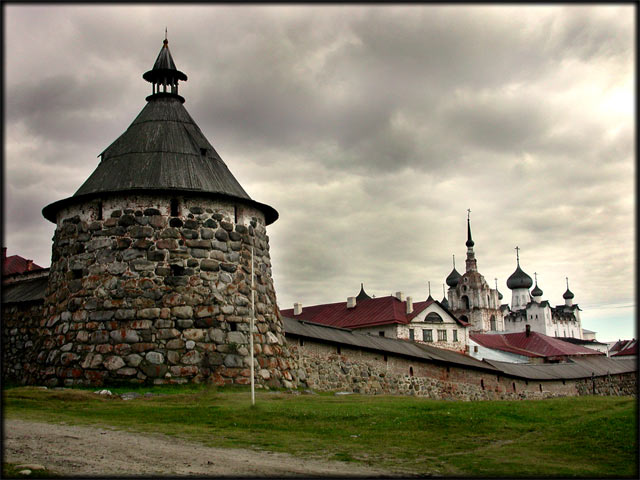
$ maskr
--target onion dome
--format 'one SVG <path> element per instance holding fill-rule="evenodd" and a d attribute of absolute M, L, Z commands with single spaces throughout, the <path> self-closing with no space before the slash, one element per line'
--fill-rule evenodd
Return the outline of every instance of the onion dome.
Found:
<path fill-rule="evenodd" d="M 543 293 L 543 291 L 538 287 L 537 280 L 537 273 L 534 272 L 535 280 L 535 288 L 531 291 L 531 295 L 534 297 L 541 297 Z"/>
<path fill-rule="evenodd" d="M 522 271 L 519 264 L 516 269 L 512 275 L 507 279 L 507 287 L 512 290 L 520 288 L 529 288 L 533 285 L 533 281 L 529 275 Z"/>
<path fill-rule="evenodd" d="M 498 299 L 501 300 L 504 298 L 502 294 L 498 291 Z"/>
<path fill-rule="evenodd" d="M 446 279 L 446 283 L 449 287 L 454 288 L 456 287 L 458 283 L 461 278 L 461 274 L 456 270 L 455 265 L 455 255 L 453 255 L 453 269 Z"/>
<path fill-rule="evenodd" d="M 443 286 L 443 299 L 440 303 L 443 307 L 448 309 L 449 308 L 449 304 L 446 296 L 444 283 Z"/>
<path fill-rule="evenodd" d="M 517 257 L 517 267 L 513 274 L 507 279 L 507 287 L 512 290 L 520 288 L 524 288 L 528 289 L 533 285 L 533 281 L 530 276 L 525 273 L 520 267 L 519 262 L 519 247 L 516 247 Z"/>
<path fill-rule="evenodd" d="M 371 297 L 365 292 L 363 287 L 363 283 L 361 283 L 361 289 L 359 293 L 356 297 L 356 302 L 362 302 L 360 301 L 371 299 Z"/>
<path fill-rule="evenodd" d="M 568 277 L 567 280 L 567 289 L 563 295 L 563 299 L 567 300 L 568 299 L 572 299 L 574 298 L 574 294 L 569 290 L 568 281 Z"/>
<path fill-rule="evenodd" d="M 70 205 L 103 199 L 110 194 L 123 195 L 150 194 L 167 196 L 172 195 L 194 195 L 225 200 L 255 208 L 264 214 L 266 226 L 278 219 L 278 212 L 270 206 L 251 199 L 183 106 L 184 98 L 178 95 L 178 81 L 188 79 L 185 74 L 177 70 L 168 48 L 168 42 L 166 38 L 152 70 L 144 73 L 143 78 L 152 83 L 152 95 L 146 97 L 147 103 L 127 130 L 100 154 L 101 160 L 97 167 L 73 196 L 48 205 L 42 211 L 44 218 L 56 223 L 58 211 Z"/>
<path fill-rule="evenodd" d="M 456 287 L 461 277 L 461 275 L 454 267 L 452 271 L 446 279 L 446 283 L 449 287 L 454 288 Z"/>

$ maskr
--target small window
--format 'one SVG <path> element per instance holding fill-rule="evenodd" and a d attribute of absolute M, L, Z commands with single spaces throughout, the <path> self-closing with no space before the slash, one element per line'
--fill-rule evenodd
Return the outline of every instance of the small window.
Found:
<path fill-rule="evenodd" d="M 484 380 L 482 379 L 481 378 L 481 382 L 480 382 L 482 390 L 485 390 Z"/>
<path fill-rule="evenodd" d="M 409 338 L 410 340 L 414 340 L 414 329 L 409 329 Z"/>
<path fill-rule="evenodd" d="M 453 339 L 451 339 L 455 342 L 458 342 L 458 330 L 456 329 L 454 329 L 452 333 L 453 333 Z"/>
<path fill-rule="evenodd" d="M 103 220 L 103 205 L 102 201 L 98 201 L 97 206 L 97 220 Z"/>
<path fill-rule="evenodd" d="M 478 345 L 474 346 L 474 353 L 477 353 L 478 351 L 478 346 L 476 346 Z"/>
<path fill-rule="evenodd" d="M 432 331 L 431 329 L 425 329 L 427 330 L 423 330 L 423 341 L 426 342 L 433 342 L 433 338 Z"/>
<path fill-rule="evenodd" d="M 413 368 L 411 365 L 409 371 L 410 376 L 413 376 L 414 374 Z"/>
<path fill-rule="evenodd" d="M 516 385 L 514 381 L 512 384 L 513 391 L 515 394 L 516 390 Z"/>
<path fill-rule="evenodd" d="M 383 358 L 386 363 L 388 360 L 388 356 L 386 355 L 384 355 Z"/>
<path fill-rule="evenodd" d="M 231 322 L 229 323 L 230 327 L 230 331 L 237 331 L 237 324 L 235 322 Z"/>
<path fill-rule="evenodd" d="M 174 217 L 179 216 L 179 204 L 178 199 L 174 198 L 172 198 L 170 202 L 170 215 Z"/>
<path fill-rule="evenodd" d="M 304 346 L 304 341 L 301 337 L 299 340 L 299 344 L 300 346 Z"/>
<path fill-rule="evenodd" d="M 542 386 L 543 385 L 539 384 L 539 389 L 541 393 L 543 391 Z"/>
<path fill-rule="evenodd" d="M 438 330 L 438 341 L 447 341 L 447 331 L 445 330 Z"/>
<path fill-rule="evenodd" d="M 385 336 L 385 332 L 384 331 L 380 331 L 378 332 L 380 337 L 384 337 Z"/>
<path fill-rule="evenodd" d="M 339 346 L 337 346 L 336 349 L 337 354 L 341 354 L 341 347 Z"/>
<path fill-rule="evenodd" d="M 200 148 L 200 152 L 202 156 L 205 156 L 207 152 L 207 149 L 205 148 Z"/>

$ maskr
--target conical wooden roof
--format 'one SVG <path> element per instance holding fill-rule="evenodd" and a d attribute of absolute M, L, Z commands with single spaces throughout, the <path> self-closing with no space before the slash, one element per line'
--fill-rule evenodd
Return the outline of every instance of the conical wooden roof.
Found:
<path fill-rule="evenodd" d="M 43 215 L 52 222 L 56 222 L 56 213 L 62 207 L 75 202 L 114 193 L 140 193 L 147 192 L 164 193 L 199 194 L 235 200 L 253 206 L 264 213 L 267 226 L 278 218 L 278 212 L 270 206 L 252 200 L 236 179 L 184 107 L 182 97 L 168 92 L 159 92 L 147 97 L 148 103 L 125 132 L 101 153 L 101 162 L 90 176 L 72 197 L 51 204 L 43 209 Z M 178 72 L 165 44 L 156 62 L 162 60 L 162 71 L 169 67 Z M 157 82 L 156 78 L 151 74 L 151 82 Z"/>

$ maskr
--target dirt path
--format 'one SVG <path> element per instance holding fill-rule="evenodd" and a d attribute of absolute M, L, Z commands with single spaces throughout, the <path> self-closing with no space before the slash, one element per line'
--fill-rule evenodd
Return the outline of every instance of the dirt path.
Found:
<path fill-rule="evenodd" d="M 15 419 L 4 419 L 4 461 L 15 463 L 36 463 L 64 476 L 182 475 L 209 476 L 387 476 L 390 472 L 342 462 L 301 459 L 285 454 L 236 449 L 213 448 L 158 434 L 140 434 L 95 427 L 61 425 L 26 421 Z"/>

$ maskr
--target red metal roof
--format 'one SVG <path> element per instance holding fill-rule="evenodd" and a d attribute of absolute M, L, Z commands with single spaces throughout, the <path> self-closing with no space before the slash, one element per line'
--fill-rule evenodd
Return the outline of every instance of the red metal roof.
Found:
<path fill-rule="evenodd" d="M 7 257 L 4 256 L 6 253 L 6 249 L 3 251 L 3 257 L 2 274 L 7 275 L 23 273 L 30 271 L 40 270 L 44 268 L 36 264 L 31 260 L 26 259 L 18 255 L 14 255 Z"/>
<path fill-rule="evenodd" d="M 533 331 L 527 336 L 526 332 L 522 332 L 503 334 L 471 334 L 469 338 L 486 347 L 510 352 L 528 356 L 536 356 L 547 357 L 577 355 L 605 355 L 601 352 L 567 342 Z"/>
<path fill-rule="evenodd" d="M 619 347 L 617 352 L 610 356 L 617 356 L 638 355 L 638 346 L 637 342 L 634 338 L 633 340 L 623 341 L 624 343 Z M 622 342 L 617 342 L 620 343 Z"/>
<path fill-rule="evenodd" d="M 357 303 L 354 308 L 347 308 L 347 303 L 343 302 L 303 307 L 301 315 L 294 315 L 294 309 L 281 310 L 281 314 L 287 317 L 330 326 L 345 328 L 356 328 L 392 324 L 407 324 L 417 315 L 434 302 L 446 311 L 463 327 L 469 324 L 458 319 L 450 313 L 436 301 L 432 299 L 426 301 L 413 303 L 413 311 L 410 315 L 406 313 L 406 302 L 398 300 L 395 296 L 387 296 L 368 299 Z"/>

